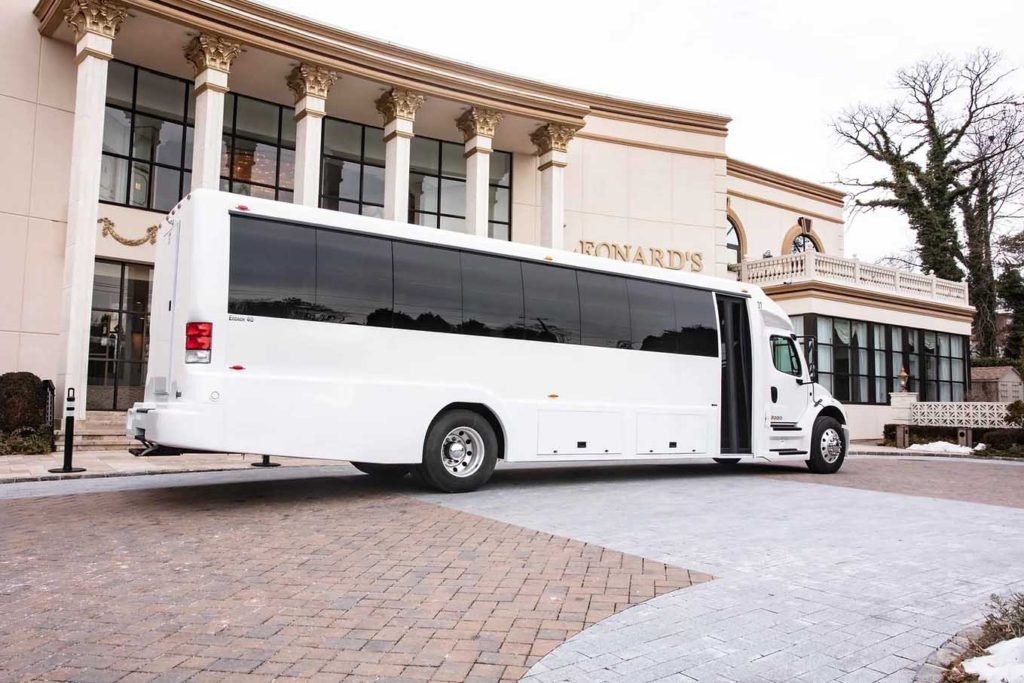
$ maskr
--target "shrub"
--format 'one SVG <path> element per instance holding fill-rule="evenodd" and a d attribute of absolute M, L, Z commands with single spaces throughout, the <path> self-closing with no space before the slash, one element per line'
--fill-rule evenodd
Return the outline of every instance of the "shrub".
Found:
<path fill-rule="evenodd" d="M 43 454 L 51 452 L 50 432 L 44 428 L 33 429 L 29 428 L 22 428 L 8 434 L 0 433 L 0 455 L 27 454 Z"/>
<path fill-rule="evenodd" d="M 28 372 L 14 372 L 0 375 L 0 431 L 11 432 L 24 428 L 37 428 L 44 424 L 46 396 L 43 382 L 35 375 Z"/>
<path fill-rule="evenodd" d="M 1004 419 L 1009 424 L 1024 429 L 1024 401 L 1018 400 L 1011 403 L 1007 406 L 1007 414 Z"/>
<path fill-rule="evenodd" d="M 991 429 L 976 437 L 976 441 L 986 444 L 987 448 L 998 450 L 1009 450 L 1016 446 L 1024 446 L 1024 429 Z"/>

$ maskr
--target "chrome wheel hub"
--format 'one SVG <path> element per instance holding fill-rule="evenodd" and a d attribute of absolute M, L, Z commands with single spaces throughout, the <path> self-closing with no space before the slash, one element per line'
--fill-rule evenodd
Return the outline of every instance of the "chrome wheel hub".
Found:
<path fill-rule="evenodd" d="M 443 439 L 441 447 L 441 456 L 442 464 L 449 473 L 457 477 L 469 477 L 478 471 L 484 460 L 485 449 L 482 437 L 475 429 L 463 426 L 452 429 Z"/>
<path fill-rule="evenodd" d="M 829 428 L 822 433 L 820 441 L 820 452 L 824 461 L 830 464 L 835 463 L 841 455 L 843 450 L 843 443 L 842 438 L 835 429 Z"/>

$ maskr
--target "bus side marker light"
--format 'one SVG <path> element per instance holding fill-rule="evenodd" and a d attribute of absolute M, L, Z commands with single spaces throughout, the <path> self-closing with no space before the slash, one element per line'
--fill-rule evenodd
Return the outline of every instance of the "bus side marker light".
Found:
<path fill-rule="evenodd" d="M 244 211 L 248 211 L 250 208 L 246 205 L 239 204 L 241 205 L 237 205 L 237 210 Z"/>
<path fill-rule="evenodd" d="M 228 368 L 236 371 L 240 371 L 245 369 L 245 367 L 241 365 L 233 365 Z"/>
<path fill-rule="evenodd" d="M 558 394 L 550 394 L 546 396 L 549 398 L 554 399 L 560 398 Z"/>

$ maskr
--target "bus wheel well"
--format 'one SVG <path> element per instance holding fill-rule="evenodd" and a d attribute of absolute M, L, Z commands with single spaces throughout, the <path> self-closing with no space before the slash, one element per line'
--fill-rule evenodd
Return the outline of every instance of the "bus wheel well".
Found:
<path fill-rule="evenodd" d="M 445 413 L 454 409 L 463 409 L 472 411 L 478 413 L 488 421 L 495 433 L 498 443 L 499 450 L 498 459 L 505 459 L 506 445 L 505 436 L 503 428 L 495 413 L 489 407 L 482 403 L 460 402 L 454 402 L 447 405 L 437 413 L 431 422 L 431 426 Z"/>
<path fill-rule="evenodd" d="M 827 406 L 821 410 L 817 417 L 831 417 L 841 424 L 846 424 L 846 421 L 841 411 L 833 406 Z"/>

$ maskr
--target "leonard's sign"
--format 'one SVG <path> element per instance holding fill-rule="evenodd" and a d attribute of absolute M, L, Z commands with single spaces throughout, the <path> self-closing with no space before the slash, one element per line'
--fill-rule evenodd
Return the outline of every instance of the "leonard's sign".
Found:
<path fill-rule="evenodd" d="M 674 249 L 666 249 L 635 245 L 580 240 L 573 252 L 628 262 L 655 266 L 673 270 L 682 270 L 687 269 L 693 272 L 701 272 L 703 268 L 703 253 L 698 251 L 682 251 Z"/>

